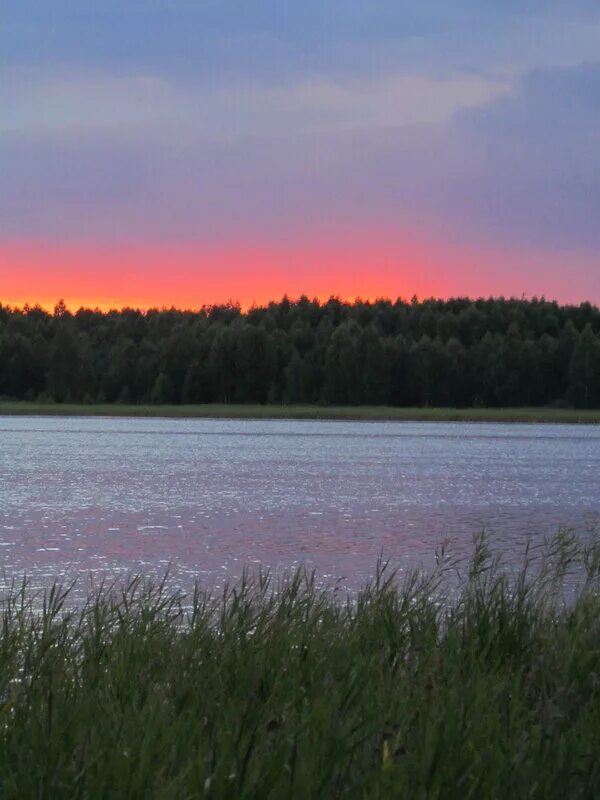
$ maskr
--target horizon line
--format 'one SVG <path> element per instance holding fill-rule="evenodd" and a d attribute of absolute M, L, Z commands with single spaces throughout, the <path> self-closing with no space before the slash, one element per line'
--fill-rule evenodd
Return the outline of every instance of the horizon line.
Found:
<path fill-rule="evenodd" d="M 352 306 L 361 304 L 370 305 L 381 303 L 409 305 L 413 303 L 423 304 L 430 301 L 447 303 L 460 300 L 474 303 L 495 301 L 541 303 L 554 304 L 561 308 L 589 306 L 598 310 L 600 306 L 591 300 L 582 300 L 578 302 L 562 302 L 555 297 L 550 298 L 543 294 L 537 295 L 523 292 L 519 295 L 496 294 L 480 295 L 460 294 L 452 295 L 414 294 L 410 297 L 386 295 L 363 296 L 359 295 L 346 297 L 336 294 L 310 296 L 304 292 L 294 297 L 285 293 L 278 298 L 274 298 L 264 302 L 245 302 L 231 297 L 217 302 L 205 303 L 195 306 L 186 306 L 169 303 L 145 305 L 125 302 L 92 304 L 84 300 L 66 301 L 61 296 L 55 301 L 0 300 L 0 309 L 6 309 L 12 312 L 28 313 L 32 311 L 41 311 L 52 316 L 60 305 L 64 306 L 65 312 L 74 315 L 80 312 L 95 312 L 104 314 L 115 312 L 134 311 L 144 315 L 155 312 L 177 311 L 183 313 L 197 313 L 214 308 L 237 308 L 243 314 L 287 301 L 292 305 L 297 305 L 301 302 L 308 302 L 320 306 L 324 306 L 333 301 L 343 305 Z"/>

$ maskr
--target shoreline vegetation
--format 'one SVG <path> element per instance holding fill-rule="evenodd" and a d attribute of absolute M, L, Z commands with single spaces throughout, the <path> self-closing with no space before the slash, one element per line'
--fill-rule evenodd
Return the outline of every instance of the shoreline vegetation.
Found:
<path fill-rule="evenodd" d="M 134 406 L 271 406 L 278 417 L 291 413 L 274 408 L 312 406 L 311 416 L 325 416 L 321 408 L 349 407 L 350 412 L 334 411 L 336 417 L 399 416 L 403 411 L 359 411 L 354 408 L 410 409 L 409 417 L 448 413 L 429 409 L 477 409 L 453 413 L 480 419 L 480 409 L 600 409 L 600 309 L 588 303 L 568 307 L 542 299 L 524 300 L 497 298 L 481 299 L 344 301 L 332 297 L 325 303 L 303 297 L 242 310 L 236 303 L 203 307 L 196 311 L 169 309 L 102 311 L 82 308 L 73 313 L 60 301 L 52 314 L 36 307 L 12 308 L 0 305 L 0 400 Z M 552 419 L 562 419 L 558 410 Z"/>
<path fill-rule="evenodd" d="M 447 576 L 459 568 L 442 552 L 434 572 L 395 575 L 381 562 L 371 584 L 347 600 L 316 584 L 314 576 L 300 570 L 278 580 L 264 573 L 248 573 L 217 596 L 198 589 L 189 597 L 136 577 L 126 585 L 102 586 L 77 608 L 70 608 L 69 590 L 55 586 L 42 595 L 18 583 L 0 599 L 0 793 L 5 797 L 317 798 L 520 797 L 558 799 L 600 795 L 600 595 L 600 545 L 593 540 L 582 546 L 574 535 L 563 532 L 519 572 L 507 573 L 481 536 L 476 541 L 474 554 L 455 593 L 441 589 Z M 564 584 L 573 569 L 582 577 L 575 596 L 565 600 Z"/>
<path fill-rule="evenodd" d="M 578 424 L 600 424 L 600 409 L 539 408 L 535 407 L 517 408 L 413 408 L 382 406 L 340 406 L 261 404 L 193 404 L 171 405 L 105 403 L 98 404 L 12 401 L 0 401 L 0 415 L 45 416 L 89 416 L 220 419 L 390 421 L 480 422 Z"/>

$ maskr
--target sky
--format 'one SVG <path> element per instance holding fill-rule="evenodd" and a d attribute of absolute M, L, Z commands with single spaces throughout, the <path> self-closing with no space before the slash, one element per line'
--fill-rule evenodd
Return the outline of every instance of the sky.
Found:
<path fill-rule="evenodd" d="M 71 306 L 198 306 L 235 299 L 246 306 L 290 295 L 354 298 L 470 295 L 543 296 L 565 302 L 600 301 L 600 3 L 596 0 L 310 0 L 296 3 L 263 0 L 0 0 L 0 303 L 53 305 L 60 296 Z"/>

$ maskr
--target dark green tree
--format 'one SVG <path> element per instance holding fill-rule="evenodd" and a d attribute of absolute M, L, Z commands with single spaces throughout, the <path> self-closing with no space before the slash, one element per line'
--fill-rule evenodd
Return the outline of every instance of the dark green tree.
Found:
<path fill-rule="evenodd" d="M 584 408 L 597 407 L 600 403 L 600 339 L 593 333 L 592 325 L 588 323 L 581 334 L 577 345 L 573 353 L 569 369 L 569 383 L 568 394 L 570 402 L 575 406 Z"/>
<path fill-rule="evenodd" d="M 173 402 L 173 388 L 169 377 L 164 372 L 160 372 L 156 379 L 150 396 L 150 402 L 157 404 L 167 404 Z"/>

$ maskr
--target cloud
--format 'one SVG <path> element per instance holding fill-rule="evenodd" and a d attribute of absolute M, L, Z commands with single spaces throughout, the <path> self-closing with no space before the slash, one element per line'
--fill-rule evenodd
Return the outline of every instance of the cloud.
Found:
<path fill-rule="evenodd" d="M 448 120 L 459 109 L 484 105 L 510 89 L 510 84 L 473 75 L 438 78 L 415 74 L 394 74 L 362 79 L 333 80 L 327 77 L 270 85 L 247 81 L 202 84 L 176 83 L 154 76 L 138 75 L 124 76 L 96 73 L 72 76 L 64 72 L 52 75 L 46 69 L 0 69 L 0 106 L 3 110 L 2 130 L 26 134 L 77 129 L 145 129 L 139 134 L 144 137 L 154 129 L 186 129 L 187 135 L 203 138 L 258 136 L 266 137 L 315 131 L 398 126 Z"/>
<path fill-rule="evenodd" d="M 469 75 L 440 79 L 410 74 L 341 81 L 326 79 L 265 85 L 256 83 L 182 84 L 152 76 L 91 73 L 80 75 L 20 68 L 0 71 L 0 106 L 3 110 L 0 157 L 4 188 L 0 199 L 0 235 L 12 237 L 183 238 L 248 231 L 319 226 L 334 213 L 342 223 L 364 213 L 363 201 L 377 201 L 380 163 L 377 138 L 398 140 L 394 131 L 447 122 L 457 110 L 481 106 L 510 91 L 509 84 Z"/>
<path fill-rule="evenodd" d="M 459 241 L 551 251 L 597 252 L 600 245 L 600 140 L 600 65 L 535 70 L 509 82 L 464 75 L 442 78 L 403 73 L 359 79 L 282 81 L 277 85 L 254 82 L 184 83 L 144 76 L 87 75 L 76 79 L 25 71 L 12 98 L 1 89 L 5 131 L 0 137 L 0 169 L 4 186 L 0 198 L 0 236 L 60 239 L 174 241 L 251 236 L 266 238 L 361 226 L 421 230 Z"/>
<path fill-rule="evenodd" d="M 191 2 L 156 0 L 33 0 L 4 4 L 0 24 L 0 63 L 8 66 L 61 65 L 88 71 L 109 69 L 127 73 L 149 73 L 178 78 L 194 76 L 220 80 L 224 75 L 265 79 L 319 75 L 350 76 L 411 71 L 420 73 L 476 71 L 482 75 L 539 67 L 572 65 L 595 57 L 600 48 L 600 7 L 596 0 L 417 0 L 306 0 L 301 3 L 283 3 L 279 0 L 202 0 Z"/>
<path fill-rule="evenodd" d="M 476 228 L 488 230 L 491 235 L 548 247 L 598 249 L 600 245 L 600 229 L 596 222 L 600 215 L 600 64 L 589 64 L 571 68 L 538 70 L 523 77 L 513 94 L 499 99 L 487 107 L 459 112 L 451 126 L 462 150 L 471 152 L 471 158 L 461 165 L 460 190 L 457 199 L 456 185 L 439 186 L 442 198 L 455 197 L 453 207 Z"/>

